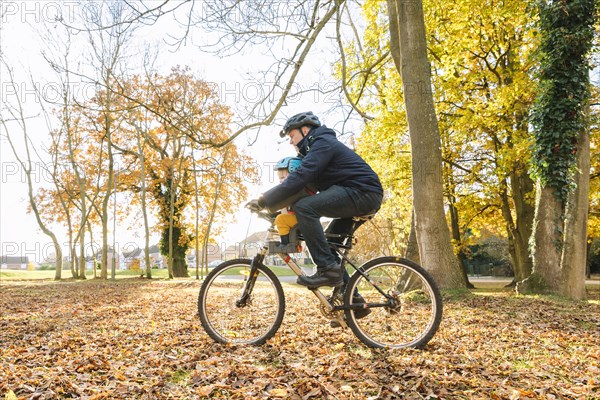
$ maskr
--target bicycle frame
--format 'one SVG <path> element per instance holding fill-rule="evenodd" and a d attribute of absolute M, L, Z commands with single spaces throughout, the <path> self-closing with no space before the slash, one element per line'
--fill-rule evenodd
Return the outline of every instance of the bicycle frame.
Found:
<path fill-rule="evenodd" d="M 370 348 L 421 348 L 431 340 L 440 326 L 443 310 L 441 294 L 432 276 L 422 267 L 412 261 L 396 256 L 382 256 L 371 259 L 362 264 L 355 264 L 350 259 L 350 252 L 355 243 L 355 232 L 370 216 L 335 219 L 324 229 L 326 239 L 340 262 L 344 273 L 343 283 L 336 279 L 334 288 L 306 287 L 318 298 L 317 309 L 329 321 L 332 328 L 349 328 L 356 337 Z M 198 314 L 203 327 L 209 336 L 219 343 L 237 343 L 260 345 L 273 338 L 281 326 L 286 308 L 286 299 L 281 277 L 265 264 L 267 256 L 276 254 L 293 272 L 292 276 L 305 277 L 304 268 L 292 257 L 300 250 L 298 244 L 308 238 L 296 230 L 290 232 L 290 241 L 293 245 L 280 246 L 278 233 L 274 221 L 275 215 L 252 210 L 271 224 L 264 237 L 264 243 L 252 259 L 235 258 L 224 262 L 211 271 L 202 285 L 198 297 Z M 280 248 L 289 249 L 290 253 L 280 253 Z"/>
<path fill-rule="evenodd" d="M 351 243 L 338 244 L 330 243 L 343 260 L 342 264 L 347 263 L 351 265 L 353 269 L 359 273 L 389 301 L 385 303 L 364 303 L 352 305 L 333 305 L 323 293 L 317 288 L 308 288 L 317 298 L 324 309 L 331 313 L 342 327 L 348 327 L 341 313 L 333 314 L 335 311 L 354 310 L 363 308 L 386 307 L 396 307 L 396 300 L 390 295 L 381 290 L 375 283 L 347 258 L 346 254 L 352 247 L 351 242 L 354 236 L 350 235 L 351 236 L 344 238 Z M 244 307 L 251 294 L 258 275 L 257 270 L 257 266 L 263 264 L 264 259 L 269 253 L 269 248 L 268 243 L 272 241 L 278 233 L 273 225 L 272 219 L 264 213 L 257 213 L 259 217 L 271 221 L 271 226 L 267 231 L 263 246 L 252 260 L 250 272 L 243 289 L 241 296 L 236 302 L 237 307 Z M 277 253 L 283 261 L 298 277 L 306 275 L 293 258 L 287 253 L 282 254 Z M 334 288 L 334 294 L 340 289 Z"/>
<path fill-rule="evenodd" d="M 250 296 L 258 275 L 256 266 L 262 264 L 266 255 L 269 253 L 269 248 L 268 243 L 274 239 L 276 232 L 272 225 L 268 230 L 265 240 L 265 244 L 252 260 L 250 272 L 243 289 L 242 294 L 236 303 L 237 307 L 243 307 Z M 281 258 L 297 276 L 306 276 L 302 270 L 295 261 L 289 254 L 278 254 Z M 334 306 L 330 303 L 325 295 L 317 288 L 315 289 L 310 289 L 320 301 L 321 305 L 331 312 L 334 312 Z M 345 327 L 347 326 L 343 318 L 339 317 L 339 322 Z"/>

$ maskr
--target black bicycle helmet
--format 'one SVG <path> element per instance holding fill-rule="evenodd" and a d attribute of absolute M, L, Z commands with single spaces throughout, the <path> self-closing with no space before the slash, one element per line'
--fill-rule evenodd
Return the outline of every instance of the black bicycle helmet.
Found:
<path fill-rule="evenodd" d="M 311 110 L 307 112 L 299 113 L 289 118 L 284 125 L 283 129 L 280 133 L 280 137 L 284 137 L 288 134 L 290 130 L 301 127 L 307 125 L 317 127 L 321 126 L 321 123 L 316 115 L 313 114 Z"/>

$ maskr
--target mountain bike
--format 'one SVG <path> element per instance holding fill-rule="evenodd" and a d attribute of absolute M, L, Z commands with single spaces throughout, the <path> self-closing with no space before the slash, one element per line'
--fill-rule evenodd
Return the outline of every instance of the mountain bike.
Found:
<path fill-rule="evenodd" d="M 336 327 L 350 328 L 356 337 L 368 346 L 376 348 L 421 348 L 435 335 L 442 317 L 442 300 L 438 287 L 428 272 L 416 263 L 399 257 L 379 257 L 357 266 L 347 257 L 355 242 L 354 233 L 358 227 L 373 216 L 362 216 L 349 219 L 334 219 L 325 231 L 328 242 L 341 259 L 343 268 L 351 267 L 354 271 L 345 284 L 334 288 L 331 294 L 327 296 L 318 288 L 307 288 L 318 298 L 320 311 Z M 274 336 L 282 323 L 285 311 L 285 298 L 280 278 L 263 262 L 276 243 L 277 231 L 274 225 L 274 216 L 264 211 L 252 211 L 260 217 L 271 222 L 262 247 L 253 259 L 236 259 L 223 262 L 209 273 L 201 286 L 198 299 L 198 312 L 203 328 L 214 341 L 221 343 L 261 345 Z M 277 254 L 297 276 L 305 275 L 303 271 L 289 254 Z M 345 225 L 345 232 L 328 228 Z M 303 238 L 298 234 L 299 244 Z"/>

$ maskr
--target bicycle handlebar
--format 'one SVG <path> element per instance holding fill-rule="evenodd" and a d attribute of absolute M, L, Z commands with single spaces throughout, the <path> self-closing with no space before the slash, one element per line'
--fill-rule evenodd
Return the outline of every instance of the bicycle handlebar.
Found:
<path fill-rule="evenodd" d="M 266 210 L 259 210 L 246 206 L 251 212 L 255 214 L 260 218 L 269 221 L 267 222 L 273 223 L 275 219 L 275 216 L 271 213 Z"/>

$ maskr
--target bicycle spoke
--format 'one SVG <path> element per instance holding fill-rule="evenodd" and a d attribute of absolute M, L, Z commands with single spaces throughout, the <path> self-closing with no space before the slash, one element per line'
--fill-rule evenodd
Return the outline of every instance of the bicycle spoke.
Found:
<path fill-rule="evenodd" d="M 204 327 L 207 332 L 214 340 L 224 343 L 238 343 L 257 344 L 262 343 L 274 335 L 282 321 L 285 305 L 280 283 L 271 271 L 263 267 L 258 269 L 258 276 L 250 296 L 243 306 L 236 305 L 242 294 L 245 282 L 249 275 L 250 267 L 248 260 L 233 260 L 222 265 L 209 274 L 200 292 L 198 303 L 198 310 Z"/>
<path fill-rule="evenodd" d="M 419 266 L 413 265 L 408 262 L 399 262 L 394 258 L 375 260 L 365 265 L 364 272 L 368 280 L 359 275 L 354 276 L 348 285 L 350 290 L 357 288 L 364 299 L 368 303 L 389 303 L 388 307 L 373 307 L 370 314 L 361 319 L 356 319 L 352 310 L 347 313 L 348 321 L 355 334 L 365 343 L 374 347 L 418 347 L 424 345 L 435 334 L 441 318 L 441 298 L 433 282 Z M 347 296 L 347 301 L 351 301 L 351 296 Z M 384 292 L 387 296 L 382 295 L 380 291 Z"/>

